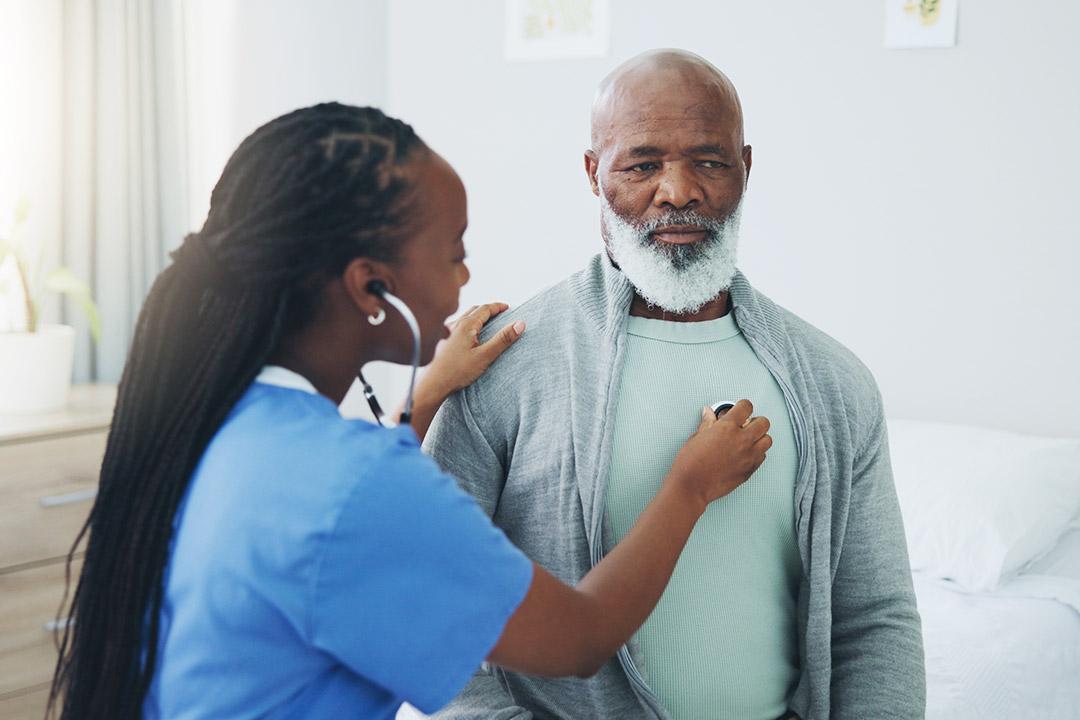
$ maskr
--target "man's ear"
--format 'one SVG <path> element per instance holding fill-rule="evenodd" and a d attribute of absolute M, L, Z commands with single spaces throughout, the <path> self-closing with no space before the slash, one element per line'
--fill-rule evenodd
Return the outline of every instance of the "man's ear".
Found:
<path fill-rule="evenodd" d="M 585 168 L 593 193 L 599 198 L 600 190 L 597 174 L 598 173 L 599 161 L 598 157 L 593 150 L 586 150 L 584 154 L 584 162 Z"/>
<path fill-rule="evenodd" d="M 363 257 L 356 257 L 346 267 L 342 277 L 345 289 L 352 301 L 360 311 L 367 315 L 376 315 L 385 302 L 369 289 L 370 284 L 374 281 L 380 281 L 389 292 L 394 293 L 395 281 L 393 273 L 388 264 Z"/>
<path fill-rule="evenodd" d="M 748 183 L 752 164 L 752 147 L 749 145 L 745 145 L 742 151 L 742 155 L 745 167 L 746 177 L 744 182 Z"/>

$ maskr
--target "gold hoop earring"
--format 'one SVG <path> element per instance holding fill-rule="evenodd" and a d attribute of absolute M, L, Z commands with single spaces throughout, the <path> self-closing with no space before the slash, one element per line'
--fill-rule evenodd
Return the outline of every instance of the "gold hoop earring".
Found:
<path fill-rule="evenodd" d="M 372 315 L 368 317 L 368 321 L 371 325 L 375 326 L 379 325 L 384 321 L 386 317 L 386 313 L 384 308 L 380 307 L 378 312 L 376 315 Z"/>

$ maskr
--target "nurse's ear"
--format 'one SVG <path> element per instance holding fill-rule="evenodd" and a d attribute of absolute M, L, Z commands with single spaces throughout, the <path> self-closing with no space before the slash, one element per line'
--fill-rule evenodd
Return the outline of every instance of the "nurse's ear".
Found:
<path fill-rule="evenodd" d="M 389 266 L 384 263 L 361 257 L 354 259 L 347 265 L 343 274 L 343 284 L 348 295 L 359 311 L 369 317 L 377 315 L 386 306 L 381 297 L 375 290 L 379 287 L 392 292 L 393 278 Z"/>

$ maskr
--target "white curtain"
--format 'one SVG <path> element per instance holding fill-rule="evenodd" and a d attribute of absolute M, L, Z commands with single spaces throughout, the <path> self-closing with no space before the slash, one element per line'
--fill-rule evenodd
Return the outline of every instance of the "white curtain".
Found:
<path fill-rule="evenodd" d="M 138 311 L 154 278 L 167 261 L 167 249 L 175 246 L 188 227 L 183 21 L 181 3 L 150 0 L 89 0 L 61 3 L 63 128 L 61 171 L 61 261 L 90 283 L 102 315 L 102 337 L 96 348 L 90 341 L 85 321 L 72 306 L 64 309 L 64 320 L 79 329 L 75 368 L 75 381 L 116 381 L 120 376 Z"/>
<path fill-rule="evenodd" d="M 52 269 L 59 262 L 61 127 L 61 0 L 0 0 L 0 240 L 6 240 L 19 247 L 34 281 L 41 280 L 42 268 Z M 20 277 L 10 257 L 0 265 L 0 332 L 24 329 L 27 322 Z M 43 322 L 56 322 L 58 302 L 46 296 L 39 310 Z"/>

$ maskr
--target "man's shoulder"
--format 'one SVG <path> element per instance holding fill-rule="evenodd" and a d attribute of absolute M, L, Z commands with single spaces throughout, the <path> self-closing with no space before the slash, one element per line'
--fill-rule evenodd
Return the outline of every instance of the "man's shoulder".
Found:
<path fill-rule="evenodd" d="M 550 338 L 553 334 L 558 334 L 568 321 L 572 320 L 579 310 L 575 302 L 571 288 L 571 282 L 574 276 L 570 276 L 557 283 L 538 292 L 520 304 L 512 307 L 491 320 L 481 331 L 480 340 L 485 341 L 493 336 L 506 325 L 519 320 L 526 322 L 526 336 L 544 335 Z M 519 343 L 525 340 L 524 335 Z"/>
<path fill-rule="evenodd" d="M 522 319 L 527 324 L 526 333 L 542 337 L 549 341 L 583 332 L 592 334 L 601 329 L 606 319 L 598 308 L 607 304 L 610 279 L 606 277 L 604 256 L 597 254 L 590 258 L 584 266 L 553 285 L 541 290 L 519 305 L 513 307 L 488 323 L 481 333 L 481 340 L 488 339 L 509 323 Z"/>
<path fill-rule="evenodd" d="M 779 307 L 782 313 L 792 341 L 806 350 L 847 369 L 861 373 L 869 371 L 863 362 L 851 349 L 829 334 L 787 308 Z"/>
<path fill-rule="evenodd" d="M 814 380 L 841 393 L 846 397 L 876 403 L 879 393 L 877 383 L 872 372 L 856 353 L 832 336 L 789 309 L 761 296 L 774 307 L 777 315 L 781 320 L 789 349 L 802 364 L 802 371 L 812 376 Z"/>
<path fill-rule="evenodd" d="M 782 347 L 782 360 L 793 377 L 800 378 L 804 399 L 817 409 L 814 414 L 823 427 L 845 428 L 844 437 L 854 437 L 860 447 L 876 436 L 884 417 L 882 397 L 875 379 L 867 365 L 850 349 L 838 340 L 790 310 L 756 292 L 759 312 L 772 318 L 773 343 Z"/>
<path fill-rule="evenodd" d="M 579 357 L 593 346 L 598 330 L 581 306 L 575 288 L 580 281 L 580 271 L 540 291 L 521 304 L 510 308 L 491 320 L 481 331 L 479 340 L 484 343 L 507 325 L 520 320 L 526 325 L 523 335 L 497 359 L 485 373 L 467 389 L 469 402 L 482 404 L 492 400 L 502 401 L 522 393 L 528 394 L 529 389 L 559 381 L 562 375 L 571 371 L 566 362 L 569 356 Z"/>

